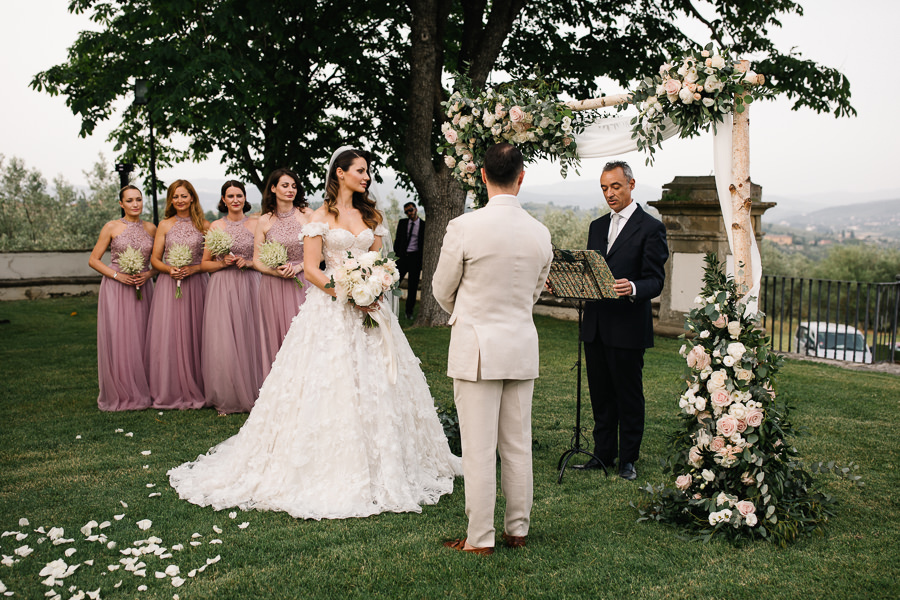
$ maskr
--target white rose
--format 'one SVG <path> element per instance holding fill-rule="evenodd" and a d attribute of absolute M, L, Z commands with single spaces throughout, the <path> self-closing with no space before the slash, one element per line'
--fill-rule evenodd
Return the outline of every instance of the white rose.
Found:
<path fill-rule="evenodd" d="M 740 360 L 746 351 L 745 347 L 742 343 L 738 342 L 732 342 L 727 347 L 727 352 L 729 356 L 733 357 L 736 361 Z"/>
<path fill-rule="evenodd" d="M 725 65 L 725 58 L 719 55 L 716 55 L 711 58 L 710 66 L 716 69 L 722 69 Z"/>
<path fill-rule="evenodd" d="M 710 374 L 709 379 L 707 386 L 708 390 L 712 391 L 718 389 L 722 389 L 725 387 L 725 383 L 727 379 L 727 374 L 722 370 L 717 370 Z"/>
<path fill-rule="evenodd" d="M 751 513 L 745 517 L 745 521 L 747 525 L 751 527 L 756 526 L 758 519 L 755 513 Z"/>
<path fill-rule="evenodd" d="M 375 296 L 368 285 L 358 285 L 353 288 L 351 295 L 355 304 L 358 306 L 368 306 L 374 302 Z"/>
<path fill-rule="evenodd" d="M 697 72 L 696 68 L 692 67 L 687 69 L 684 75 L 684 81 L 687 83 L 695 83 L 699 78 L 698 72 Z"/>
<path fill-rule="evenodd" d="M 710 332 L 707 330 L 703 330 L 700 334 L 700 338 L 705 339 L 709 337 L 710 336 Z"/>
<path fill-rule="evenodd" d="M 722 359 L 723 364 L 727 367 L 731 367 L 735 364 L 735 360 L 732 356 L 728 355 Z"/>
<path fill-rule="evenodd" d="M 706 97 L 708 98 L 703 98 L 702 101 L 703 105 L 707 107 L 712 107 L 715 103 L 715 101 L 711 98 Z"/>
<path fill-rule="evenodd" d="M 682 103 L 690 105 L 693 101 L 693 93 L 688 88 L 684 87 L 679 92 L 678 96 Z"/>
<path fill-rule="evenodd" d="M 456 160 L 451 156 L 446 156 L 444 160 L 448 168 L 453 169 L 456 165 Z"/>
<path fill-rule="evenodd" d="M 740 321 L 735 320 L 728 323 L 727 328 L 730 335 L 732 339 L 737 339 L 741 331 L 741 326 Z"/>
<path fill-rule="evenodd" d="M 701 473 L 701 477 L 706 481 L 711 482 L 715 479 L 715 475 L 712 471 L 708 469 L 704 469 Z"/>
<path fill-rule="evenodd" d="M 495 124 L 496 120 L 496 116 L 490 112 L 485 112 L 482 121 L 485 127 L 491 127 Z"/>

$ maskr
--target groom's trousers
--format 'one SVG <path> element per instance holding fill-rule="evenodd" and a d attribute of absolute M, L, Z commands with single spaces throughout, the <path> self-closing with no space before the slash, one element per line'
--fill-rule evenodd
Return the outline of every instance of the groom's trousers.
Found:
<path fill-rule="evenodd" d="M 495 543 L 494 514 L 496 498 L 496 455 L 499 450 L 501 464 L 501 490 L 506 499 L 504 526 L 507 535 L 524 537 L 528 534 L 533 497 L 531 414 L 534 380 L 488 380 L 468 381 L 454 378 L 454 393 L 460 427 L 466 506 L 468 520 L 467 539 L 470 545 L 478 547 L 493 547 Z"/>

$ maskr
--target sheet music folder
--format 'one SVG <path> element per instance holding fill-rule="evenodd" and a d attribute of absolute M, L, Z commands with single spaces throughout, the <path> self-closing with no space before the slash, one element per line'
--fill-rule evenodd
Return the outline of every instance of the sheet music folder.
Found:
<path fill-rule="evenodd" d="M 594 250 L 569 250 L 553 249 L 554 257 L 549 271 L 548 282 L 556 297 L 580 300 L 597 300 L 605 298 L 616 298 L 618 294 L 614 290 L 614 278 L 606 262 L 600 253 Z"/>

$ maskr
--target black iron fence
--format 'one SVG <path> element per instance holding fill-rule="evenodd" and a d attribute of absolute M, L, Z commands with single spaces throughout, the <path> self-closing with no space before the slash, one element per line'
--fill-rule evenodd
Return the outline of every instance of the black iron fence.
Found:
<path fill-rule="evenodd" d="M 759 307 L 765 314 L 763 324 L 771 338 L 771 349 L 782 352 L 797 352 L 808 355 L 863 363 L 900 361 L 900 338 L 898 334 L 898 315 L 900 311 L 900 281 L 888 283 L 871 283 L 772 276 L 763 276 Z"/>

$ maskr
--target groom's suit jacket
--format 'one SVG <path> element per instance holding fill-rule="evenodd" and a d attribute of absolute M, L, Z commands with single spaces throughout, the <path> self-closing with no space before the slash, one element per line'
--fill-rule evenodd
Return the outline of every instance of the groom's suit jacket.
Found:
<path fill-rule="evenodd" d="M 615 279 L 626 278 L 635 284 L 635 294 L 628 297 L 601 300 L 586 303 L 581 334 L 584 342 L 593 342 L 598 336 L 605 346 L 621 348 L 640 349 L 653 347 L 651 299 L 659 295 L 663 289 L 665 273 L 664 265 L 669 255 L 664 224 L 648 214 L 639 205 L 615 238 L 611 248 L 606 248 L 611 218 L 611 213 L 597 219 L 590 224 L 587 249 L 601 251 Z"/>
<path fill-rule="evenodd" d="M 548 229 L 522 209 L 515 196 L 500 195 L 492 197 L 485 207 L 452 220 L 447 228 L 438 265 L 433 278 L 432 291 L 437 301 L 450 315 L 449 323 L 452 327 L 447 373 L 449 377 L 469 381 L 507 379 L 527 380 L 537 378 L 539 370 L 538 335 L 532 319 L 533 306 L 539 297 L 548 274 L 552 257 L 552 248 Z"/>

